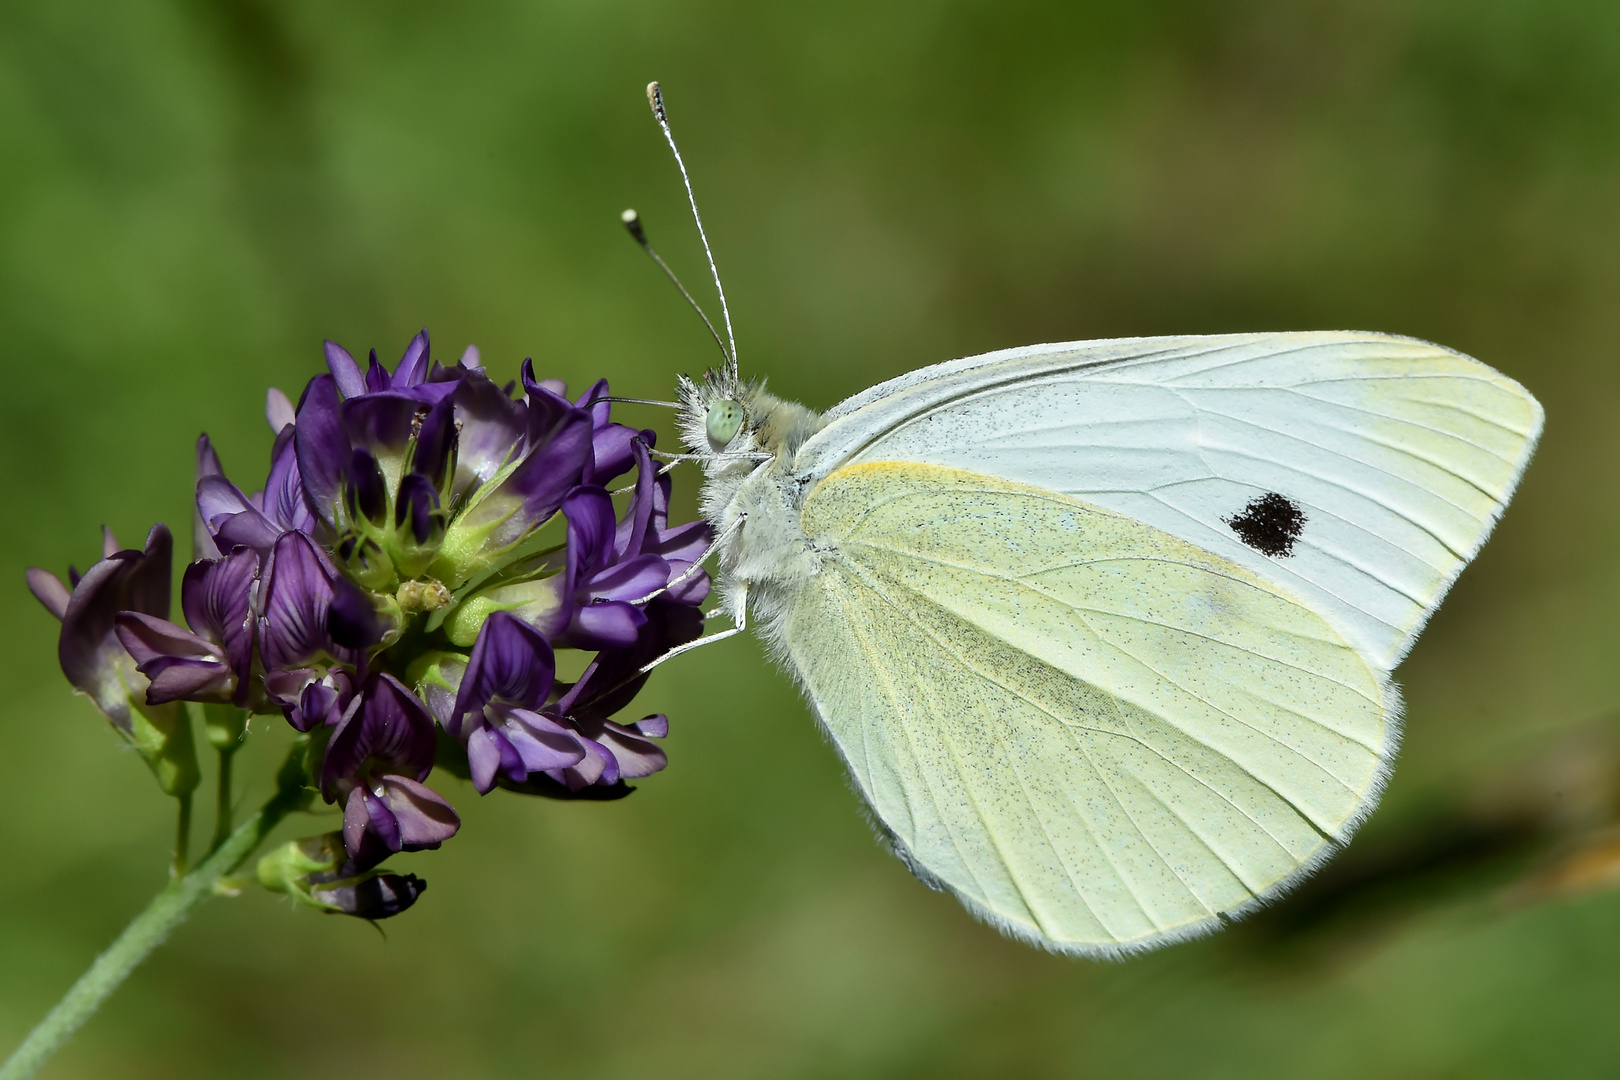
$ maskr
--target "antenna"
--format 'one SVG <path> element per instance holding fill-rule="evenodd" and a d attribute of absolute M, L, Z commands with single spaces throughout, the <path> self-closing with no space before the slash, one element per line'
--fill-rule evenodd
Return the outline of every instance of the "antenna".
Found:
<path fill-rule="evenodd" d="M 734 336 L 727 303 L 713 255 L 704 230 L 689 177 L 671 129 L 659 84 L 655 81 L 648 84 L 647 96 L 654 115 L 670 146 L 679 167 L 686 189 L 696 225 L 705 250 L 722 307 L 723 320 L 727 329 L 727 338 L 730 344 L 728 363 L 734 378 L 737 372 L 737 355 Z"/>
<path fill-rule="evenodd" d="M 653 260 L 671 281 L 699 316 L 718 346 L 728 367 L 735 368 L 735 361 L 704 311 L 680 281 L 673 271 L 650 245 L 637 212 L 633 209 L 627 209 L 621 213 L 621 220 L 632 237 Z"/>

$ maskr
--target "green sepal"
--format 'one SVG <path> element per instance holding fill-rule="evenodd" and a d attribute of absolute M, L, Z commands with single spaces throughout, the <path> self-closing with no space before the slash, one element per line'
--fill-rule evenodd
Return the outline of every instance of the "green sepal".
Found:
<path fill-rule="evenodd" d="M 196 754 L 194 736 L 189 714 L 177 701 L 155 706 L 139 702 L 131 695 L 129 740 L 154 774 L 162 791 L 170 796 L 179 796 L 194 791 L 200 780 L 200 771 Z"/>
<path fill-rule="evenodd" d="M 547 582 L 554 574 L 532 580 L 492 586 L 465 598 L 445 617 L 442 628 L 447 638 L 457 646 L 469 648 L 473 645 L 484 622 L 495 612 L 527 609 L 529 614 L 537 617 L 548 614 L 559 606 L 559 600 Z"/>
<path fill-rule="evenodd" d="M 356 531 L 354 548 L 342 562 L 346 576 L 368 590 L 376 591 L 388 589 L 397 578 L 396 568 L 383 546 L 373 534 L 377 532 L 362 517 Z"/>
<path fill-rule="evenodd" d="M 469 524 L 464 514 L 448 528 L 428 572 L 440 581 L 461 582 L 499 566 L 509 553 L 511 547 L 494 551 L 486 550 L 486 542 L 494 531 L 521 508 L 521 502 L 514 499 L 511 509 L 504 515 L 476 524 Z"/>
<path fill-rule="evenodd" d="M 413 661 L 406 672 L 407 683 L 420 695 L 426 693 L 427 686 L 436 686 L 453 694 L 458 690 L 459 682 L 452 682 L 443 672 L 444 665 L 449 664 L 464 669 L 470 659 L 466 654 L 434 650 L 422 654 Z"/>
<path fill-rule="evenodd" d="M 250 715 L 246 710 L 228 704 L 216 703 L 191 703 L 194 710 L 201 713 L 201 720 L 207 741 L 215 749 L 222 752 L 233 750 L 241 745 L 244 740 Z"/>
<path fill-rule="evenodd" d="M 310 877 L 315 874 L 330 875 L 346 860 L 347 855 L 340 831 L 289 841 L 261 858 L 256 865 L 256 876 L 259 884 L 269 891 L 285 894 L 306 905 L 333 912 L 340 910 L 315 898 Z"/>

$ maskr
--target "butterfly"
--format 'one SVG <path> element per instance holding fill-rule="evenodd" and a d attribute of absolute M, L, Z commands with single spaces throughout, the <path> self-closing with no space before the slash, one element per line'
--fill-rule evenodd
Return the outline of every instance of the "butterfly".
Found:
<path fill-rule="evenodd" d="M 1402 702 L 1390 675 L 1506 506 L 1541 433 L 1543 410 L 1521 385 L 1466 355 L 1409 337 L 1350 332 L 1154 337 L 1029 346 L 938 364 L 886 381 L 821 413 L 780 399 L 738 374 L 734 343 L 720 369 L 679 383 L 680 430 L 706 475 L 700 505 L 714 532 L 723 609 L 735 624 L 684 649 L 755 627 L 777 661 L 795 678 L 889 848 L 927 885 L 954 893 L 972 913 L 1011 936 L 1066 954 L 1120 955 L 1204 934 L 1281 894 L 1342 847 L 1375 806 L 1399 744 Z"/>

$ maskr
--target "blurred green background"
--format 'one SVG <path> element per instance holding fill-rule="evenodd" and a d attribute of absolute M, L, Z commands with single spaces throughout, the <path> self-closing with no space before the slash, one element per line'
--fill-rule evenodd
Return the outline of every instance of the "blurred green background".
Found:
<path fill-rule="evenodd" d="M 656 398 L 713 356 L 700 326 L 620 230 L 618 211 L 635 205 L 667 257 L 707 296 L 679 182 L 641 94 L 661 78 L 729 288 L 744 367 L 785 395 L 823 408 L 877 380 L 938 360 L 1022 343 L 1134 334 L 1345 328 L 1412 333 L 1474 354 L 1525 383 L 1547 406 L 1547 433 L 1514 507 L 1399 672 L 1409 701 L 1406 746 L 1383 807 L 1321 885 L 1223 935 L 1115 965 L 1061 959 L 1001 939 L 880 852 L 806 710 L 750 639 L 663 668 L 639 702 L 672 715 L 671 767 L 620 804 L 564 804 L 495 795 L 440 777 L 466 825 L 444 850 L 399 860 L 433 884 L 418 908 L 382 927 L 311 913 L 257 891 L 206 905 L 46 1070 L 46 1077 L 792 1077 L 1029 1076 L 1596 1077 L 1620 1072 L 1620 893 L 1595 891 L 1526 904 L 1514 877 L 1613 820 L 1613 710 L 1620 701 L 1620 6 L 1592 0 L 651 3 L 232 0 L 8 0 L 0 5 L 0 317 L 6 339 L 0 441 L 9 495 L 0 522 L 0 643 L 11 678 L 0 712 L 0 1048 L 14 1044 L 164 880 L 171 806 L 55 669 L 54 624 L 22 588 L 24 566 L 92 562 L 102 522 L 133 544 L 153 521 L 188 522 L 193 438 L 206 429 L 244 486 L 262 477 L 271 437 L 261 417 L 267 383 L 295 392 L 318 369 L 323 336 L 394 358 L 424 323 L 446 360 L 474 341 L 497 374 L 533 355 L 542 373 Z M 257 798 L 286 734 L 262 720 L 247 766 Z"/>

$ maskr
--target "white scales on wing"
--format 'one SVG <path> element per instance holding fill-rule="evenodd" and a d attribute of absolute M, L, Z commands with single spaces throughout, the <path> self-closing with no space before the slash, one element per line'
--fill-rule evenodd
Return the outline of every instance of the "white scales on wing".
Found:
<path fill-rule="evenodd" d="M 816 482 L 841 466 L 888 460 L 940 465 L 975 471 L 1067 494 L 1145 522 L 1246 568 L 1311 605 L 1374 665 L 1388 672 L 1398 663 L 1456 575 L 1482 545 L 1531 454 L 1543 419 L 1538 404 L 1513 381 L 1465 356 L 1415 339 L 1368 333 L 1302 333 L 1130 339 L 1007 350 L 921 369 L 850 398 L 826 414 L 830 423 L 800 450 L 793 471 Z M 1244 541 L 1243 513 L 1274 494 L 1304 517 L 1277 548 Z"/>

